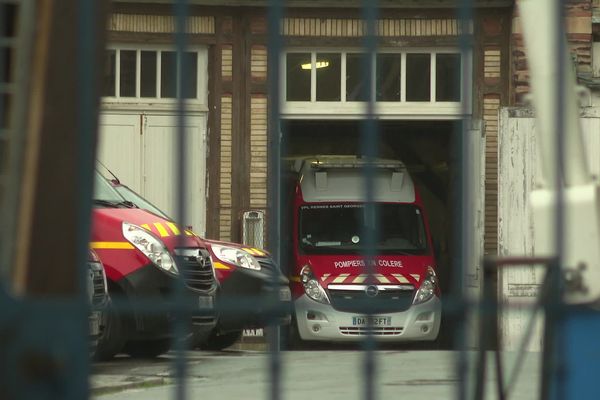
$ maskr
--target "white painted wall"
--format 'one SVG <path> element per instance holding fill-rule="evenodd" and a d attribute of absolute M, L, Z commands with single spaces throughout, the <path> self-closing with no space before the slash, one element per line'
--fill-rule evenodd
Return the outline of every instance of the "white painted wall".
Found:
<path fill-rule="evenodd" d="M 500 111 L 499 142 L 499 177 L 498 214 L 499 256 L 533 256 L 535 249 L 533 234 L 534 224 L 528 202 L 530 194 L 540 173 L 536 162 L 537 152 L 535 121 L 533 113 L 530 109 L 519 109 L 505 108 Z M 499 295 L 506 311 L 502 317 L 500 329 L 503 345 L 506 350 L 517 350 L 530 323 L 532 312 L 531 307 L 535 300 L 545 272 L 540 266 L 523 266 L 523 267 L 504 269 L 499 275 Z M 584 132 L 584 145 L 590 170 L 596 176 L 600 176 L 600 108 L 587 108 L 582 113 L 582 124 Z M 533 332 L 529 345 L 525 348 L 530 351 L 540 351 L 542 344 L 542 317 L 537 317 L 533 325 Z"/>

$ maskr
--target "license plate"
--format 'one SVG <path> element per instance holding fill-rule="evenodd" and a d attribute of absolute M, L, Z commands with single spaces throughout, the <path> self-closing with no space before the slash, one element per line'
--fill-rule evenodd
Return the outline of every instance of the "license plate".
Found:
<path fill-rule="evenodd" d="M 371 316 L 373 317 L 365 316 L 353 316 L 353 326 L 368 326 L 370 320 L 372 326 L 391 326 L 391 316 Z"/>
<path fill-rule="evenodd" d="M 200 309 L 212 309 L 213 307 L 213 298 L 208 296 L 203 296 L 199 297 L 199 305 Z"/>

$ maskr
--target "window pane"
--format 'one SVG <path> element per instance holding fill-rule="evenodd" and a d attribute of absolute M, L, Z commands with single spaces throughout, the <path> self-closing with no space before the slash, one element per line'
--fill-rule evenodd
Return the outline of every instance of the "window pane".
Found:
<path fill-rule="evenodd" d="M 363 65 L 365 54 L 350 53 L 346 55 L 346 101 L 368 101 L 368 87 L 366 79 L 366 73 L 363 69 Z"/>
<path fill-rule="evenodd" d="M 156 97 L 157 95 L 156 63 L 157 57 L 157 51 L 141 51 L 141 72 L 140 93 L 141 97 Z"/>
<path fill-rule="evenodd" d="M 317 86 L 316 101 L 341 101 L 341 54 L 337 53 L 317 53 L 316 66 Z"/>
<path fill-rule="evenodd" d="M 407 54 L 406 61 L 406 101 L 430 101 L 430 54 Z"/>
<path fill-rule="evenodd" d="M 460 101 L 461 85 L 461 58 L 460 54 L 437 54 L 436 59 L 436 101 Z"/>
<path fill-rule="evenodd" d="M 136 51 L 125 51 L 121 50 L 120 53 L 120 97 L 136 97 Z"/>
<path fill-rule="evenodd" d="M 311 101 L 311 53 L 288 53 L 286 57 L 286 97 L 287 101 Z"/>
<path fill-rule="evenodd" d="M 197 98 L 197 77 L 198 73 L 197 68 L 197 53 L 193 52 L 187 52 L 183 54 L 183 57 L 185 76 L 182 82 L 183 94 L 183 98 Z"/>
<path fill-rule="evenodd" d="M 400 83 L 401 61 L 401 54 L 378 54 L 377 56 L 376 79 L 377 101 L 400 101 Z"/>
<path fill-rule="evenodd" d="M 115 96 L 116 65 L 116 50 L 110 50 L 105 52 L 105 55 L 103 69 L 103 79 L 102 96 Z"/>
<path fill-rule="evenodd" d="M 176 98 L 176 52 L 161 52 L 161 98 Z"/>

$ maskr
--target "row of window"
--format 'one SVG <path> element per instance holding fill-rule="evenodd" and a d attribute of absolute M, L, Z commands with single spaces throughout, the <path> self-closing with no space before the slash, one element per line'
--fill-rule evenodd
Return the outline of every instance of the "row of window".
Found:
<path fill-rule="evenodd" d="M 285 64 L 286 101 L 314 102 L 314 101 L 337 102 L 341 101 L 352 102 L 368 101 L 371 93 L 377 102 L 459 102 L 461 98 L 461 55 L 457 53 L 377 53 L 370 61 L 365 53 L 301 52 L 291 52 L 286 55 Z M 369 84 L 365 68 L 367 62 L 372 62 L 374 73 L 374 81 Z"/>
<path fill-rule="evenodd" d="M 181 62 L 184 79 L 182 83 L 182 97 L 189 99 L 198 99 L 198 52 L 185 52 L 179 61 L 176 51 L 111 49 L 107 51 L 104 64 L 104 74 L 102 95 L 107 97 L 128 98 L 177 98 L 178 68 Z"/>
<path fill-rule="evenodd" d="M 457 53 L 376 53 L 370 60 L 365 53 L 335 52 L 288 52 L 285 57 L 285 99 L 289 102 L 366 102 L 372 94 L 377 102 L 461 102 L 461 55 Z M 160 99 L 176 99 L 179 76 L 179 67 L 183 68 L 182 97 L 189 99 L 199 99 L 199 53 L 193 51 L 185 52 L 179 60 L 175 51 L 147 49 L 111 49 L 106 52 L 104 67 L 103 96 L 117 98 Z M 372 82 L 367 82 L 366 62 L 372 63 L 374 73 Z"/>

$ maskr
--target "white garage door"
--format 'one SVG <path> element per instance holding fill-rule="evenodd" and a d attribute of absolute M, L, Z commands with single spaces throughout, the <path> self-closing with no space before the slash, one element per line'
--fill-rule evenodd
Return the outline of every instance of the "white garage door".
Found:
<path fill-rule="evenodd" d="M 176 203 L 177 175 L 177 122 L 176 115 L 133 113 L 102 113 L 100 121 L 100 129 L 98 159 L 118 177 L 120 181 L 141 194 L 172 217 L 177 217 Z M 184 225 L 189 226 L 202 236 L 205 232 L 206 190 L 206 115 L 202 114 L 186 116 L 187 138 L 187 175 L 185 183 L 186 220 Z"/>

